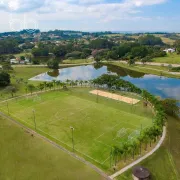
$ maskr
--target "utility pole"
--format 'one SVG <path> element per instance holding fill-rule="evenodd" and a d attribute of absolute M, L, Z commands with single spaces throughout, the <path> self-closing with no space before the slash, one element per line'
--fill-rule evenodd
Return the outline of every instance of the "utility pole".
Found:
<path fill-rule="evenodd" d="M 74 151 L 74 128 L 72 127 L 69 128 L 72 130 L 72 143 L 73 153 Z"/>

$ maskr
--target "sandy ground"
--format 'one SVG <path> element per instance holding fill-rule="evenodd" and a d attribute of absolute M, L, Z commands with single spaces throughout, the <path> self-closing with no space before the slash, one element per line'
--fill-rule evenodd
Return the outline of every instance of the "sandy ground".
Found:
<path fill-rule="evenodd" d="M 99 90 L 94 90 L 89 92 L 92 94 L 93 94 L 105 97 L 116 100 L 124 102 L 131 104 L 135 104 L 139 102 L 140 100 L 135 99 L 128 97 L 119 95 L 112 93 L 107 92 Z"/>

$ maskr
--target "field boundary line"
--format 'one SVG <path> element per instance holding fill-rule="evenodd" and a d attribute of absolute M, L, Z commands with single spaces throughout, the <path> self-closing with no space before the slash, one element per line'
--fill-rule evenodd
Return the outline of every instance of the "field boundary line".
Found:
<path fill-rule="evenodd" d="M 49 134 L 45 132 L 41 129 L 37 127 L 37 130 L 42 132 L 43 133 L 56 140 L 70 148 L 72 148 L 72 147 L 64 142 Z M 77 152 L 89 158 L 98 163 L 102 165 L 102 163 L 95 159 L 86 154 L 79 151 L 80 150 L 75 149 Z M 28 125 L 33 127 L 33 124 L 29 122 L 27 122 L 23 120 L 22 121 L 19 117 L 12 115 L 14 116 L 10 116 L 13 118 L 17 118 L 17 120 L 21 123 L 22 122 Z M 109 145 L 103 144 L 107 146 Z M 34 132 L 34 130 L 31 131 Z M 100 141 L 99 143 L 101 143 Z"/>
<path fill-rule="evenodd" d="M 107 133 L 111 131 L 117 126 L 123 123 L 121 122 L 117 124 L 110 129 L 112 130 L 109 130 L 103 133 L 99 136 L 96 138 L 94 139 L 97 140 L 102 136 Z"/>
<path fill-rule="evenodd" d="M 153 150 L 152 150 L 148 153 L 142 157 L 133 162 L 127 166 L 118 171 L 110 176 L 108 176 L 112 179 L 113 179 L 118 176 L 125 172 L 137 164 L 141 162 L 147 158 L 147 157 L 151 156 L 154 152 L 158 150 L 164 141 L 166 136 L 166 132 L 167 132 L 166 126 L 164 126 L 163 129 L 163 134 L 160 140 Z"/>
<path fill-rule="evenodd" d="M 34 134 L 39 138 L 49 143 L 55 147 L 70 155 L 72 157 L 78 160 L 88 166 L 95 170 L 96 172 L 108 180 L 112 180 L 108 175 L 99 168 L 97 167 L 93 164 L 88 161 L 87 161 L 83 158 L 71 152 L 60 145 L 52 141 L 44 136 L 29 128 L 18 121 L 17 121 L 13 118 L 7 115 L 2 112 L 0 112 L 0 115 L 5 118 L 9 120 L 15 124 L 21 127 L 27 131 Z"/>

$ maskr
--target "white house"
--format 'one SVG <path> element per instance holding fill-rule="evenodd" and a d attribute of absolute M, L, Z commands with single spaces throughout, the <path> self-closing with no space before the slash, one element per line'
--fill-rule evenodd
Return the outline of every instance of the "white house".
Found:
<path fill-rule="evenodd" d="M 169 48 L 162 51 L 165 51 L 163 52 L 170 53 L 174 53 L 176 50 L 173 48 Z"/>
<path fill-rule="evenodd" d="M 16 59 L 10 59 L 10 63 L 13 64 L 19 64 L 19 61 Z"/>

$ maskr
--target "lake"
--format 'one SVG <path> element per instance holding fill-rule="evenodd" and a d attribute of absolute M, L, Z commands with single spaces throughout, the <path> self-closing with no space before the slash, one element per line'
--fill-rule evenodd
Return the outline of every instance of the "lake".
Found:
<path fill-rule="evenodd" d="M 80 66 L 64 68 L 57 70 L 44 73 L 30 79 L 30 80 L 41 81 L 52 81 L 53 79 L 57 80 L 66 81 L 67 79 L 72 80 L 88 80 L 93 79 L 105 73 L 116 74 L 120 75 L 121 77 L 122 78 L 131 82 L 139 87 L 147 90 L 151 93 L 155 95 L 159 96 L 163 98 L 174 98 L 180 100 L 180 79 L 162 77 L 154 75 L 146 74 L 126 69 L 118 67 L 112 65 L 108 66 L 104 65 L 87 65 L 85 66 Z"/>

